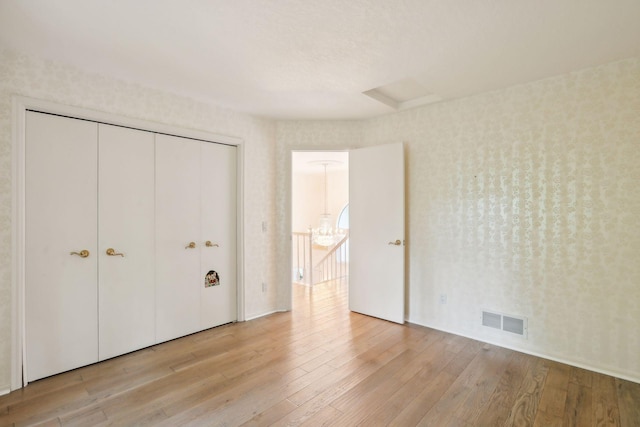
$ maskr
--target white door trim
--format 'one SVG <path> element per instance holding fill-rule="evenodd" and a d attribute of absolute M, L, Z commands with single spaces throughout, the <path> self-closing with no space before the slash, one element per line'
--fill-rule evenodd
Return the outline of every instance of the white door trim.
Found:
<path fill-rule="evenodd" d="M 12 279 L 11 328 L 11 391 L 26 386 L 26 377 L 23 378 L 23 371 L 25 351 L 24 293 L 25 287 L 25 149 L 25 119 L 27 110 L 32 110 L 143 130 L 226 144 L 237 147 L 237 239 L 237 321 L 245 321 L 244 256 L 244 184 L 244 142 L 241 138 L 195 130 L 138 119 L 134 119 L 105 112 L 60 104 L 53 102 L 15 95 L 12 100 L 12 237 L 11 252 Z"/>

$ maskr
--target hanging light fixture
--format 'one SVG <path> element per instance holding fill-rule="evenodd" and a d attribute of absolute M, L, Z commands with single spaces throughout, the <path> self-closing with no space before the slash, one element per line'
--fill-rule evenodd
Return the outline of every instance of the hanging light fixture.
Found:
<path fill-rule="evenodd" d="M 311 230 L 312 234 L 313 242 L 318 245 L 327 247 L 333 245 L 343 238 L 345 234 L 341 229 L 335 228 L 333 226 L 333 222 L 330 214 L 327 209 L 328 199 L 327 174 L 327 166 L 331 163 L 328 161 L 319 161 L 318 163 L 324 167 L 324 212 L 320 215 L 319 226 Z"/>

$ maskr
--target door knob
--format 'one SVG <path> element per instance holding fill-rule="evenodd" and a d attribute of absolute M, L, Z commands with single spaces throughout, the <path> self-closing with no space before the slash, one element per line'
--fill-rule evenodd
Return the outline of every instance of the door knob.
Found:
<path fill-rule="evenodd" d="M 190 249 L 191 247 L 191 249 L 196 247 L 196 243 L 192 241 L 193 242 L 190 242 L 186 247 L 185 245 L 185 249 Z"/>
<path fill-rule="evenodd" d="M 70 255 L 77 255 L 83 258 L 89 257 L 90 253 L 88 250 L 82 250 L 79 252 L 74 252 L 76 251 L 70 252 Z"/>
<path fill-rule="evenodd" d="M 392 245 L 400 246 L 402 244 L 401 240 L 397 240 L 394 242 L 390 242 L 387 244 Z"/>
<path fill-rule="evenodd" d="M 219 247 L 219 244 L 215 243 L 214 245 L 211 241 L 208 240 L 205 242 L 205 246 L 208 247 Z"/>
<path fill-rule="evenodd" d="M 119 256 L 124 257 L 124 255 L 123 253 L 119 253 L 115 251 L 116 250 L 112 248 L 108 248 L 106 251 L 106 254 L 109 256 Z"/>

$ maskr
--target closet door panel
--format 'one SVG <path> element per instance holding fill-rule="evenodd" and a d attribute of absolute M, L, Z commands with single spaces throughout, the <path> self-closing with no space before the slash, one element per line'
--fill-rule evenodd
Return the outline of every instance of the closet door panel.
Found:
<path fill-rule="evenodd" d="M 203 280 L 199 277 L 200 263 L 200 142 L 192 140 L 164 135 L 156 135 L 156 326 L 157 341 L 161 342 L 195 332 L 200 328 L 200 287 Z M 195 248 L 189 248 L 190 242 L 194 242 Z"/>
<path fill-rule="evenodd" d="M 155 232 L 154 221 L 155 203 L 154 194 L 155 188 L 154 133 L 101 124 L 99 130 L 99 252 L 100 267 L 99 272 L 99 358 L 102 360 L 155 344 Z M 113 249 L 114 255 L 106 254 L 109 249 Z"/>
<path fill-rule="evenodd" d="M 28 111 L 26 116 L 25 227 L 25 335 L 27 380 L 31 381 L 98 361 L 97 267 L 97 127 L 95 123 Z M 70 254 L 88 250 L 87 257 Z"/>
<path fill-rule="evenodd" d="M 210 143 L 202 143 L 201 168 L 201 198 L 202 202 L 201 225 L 201 240 L 203 244 L 201 254 L 201 280 L 205 279 L 205 284 L 201 288 L 201 328 L 205 329 L 237 320 L 236 292 L 236 179 L 236 147 Z M 211 246 L 206 245 L 207 240 L 211 242 Z"/>

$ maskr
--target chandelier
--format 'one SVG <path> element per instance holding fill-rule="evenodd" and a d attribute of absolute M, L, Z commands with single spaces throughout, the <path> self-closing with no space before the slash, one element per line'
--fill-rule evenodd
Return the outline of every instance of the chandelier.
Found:
<path fill-rule="evenodd" d="M 327 247 L 335 244 L 341 240 L 345 235 L 344 231 L 338 228 L 334 228 L 332 219 L 327 207 L 328 199 L 327 176 L 327 166 L 329 165 L 329 161 L 321 161 L 319 162 L 324 168 L 324 212 L 320 215 L 319 226 L 316 228 L 311 229 L 313 243 L 318 245 Z"/>

